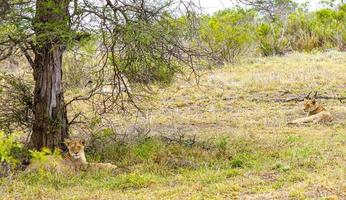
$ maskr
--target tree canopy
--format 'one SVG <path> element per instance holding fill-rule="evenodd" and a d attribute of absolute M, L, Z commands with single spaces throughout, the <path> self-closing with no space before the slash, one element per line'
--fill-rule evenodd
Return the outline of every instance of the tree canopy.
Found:
<path fill-rule="evenodd" d="M 192 66 L 192 57 L 196 55 L 194 50 L 186 44 L 185 36 L 186 32 L 179 29 L 180 25 L 174 19 L 188 13 L 194 13 L 194 5 L 190 2 L 179 1 L 133 0 L 107 0 L 103 1 L 73 0 L 4 0 L 0 9 L 1 24 L 0 33 L 0 60 L 4 59 L 13 54 L 23 54 L 32 68 L 35 82 L 33 109 L 34 120 L 33 125 L 32 143 L 35 148 L 46 146 L 53 148 L 57 146 L 64 138 L 68 137 L 68 123 L 66 107 L 73 101 L 89 99 L 99 87 L 102 87 L 105 79 L 112 79 L 112 97 L 105 99 L 113 103 L 122 100 L 132 101 L 132 95 L 126 86 L 127 82 L 124 77 L 131 82 L 148 83 L 152 81 L 158 81 L 165 82 L 170 80 L 175 72 L 179 71 L 181 66 Z M 96 38 L 97 51 L 99 58 L 97 69 L 97 78 L 95 86 L 87 96 L 78 96 L 66 103 L 64 99 L 64 91 L 62 83 L 62 62 L 64 53 L 91 38 Z M 120 92 L 118 83 L 125 85 L 126 93 Z"/>

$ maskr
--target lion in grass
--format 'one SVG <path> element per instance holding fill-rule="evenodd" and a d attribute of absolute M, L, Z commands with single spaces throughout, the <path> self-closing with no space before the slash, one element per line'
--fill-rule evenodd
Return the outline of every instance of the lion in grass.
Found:
<path fill-rule="evenodd" d="M 308 113 L 307 117 L 300 118 L 288 123 L 289 124 L 300 124 L 312 122 L 315 123 L 325 123 L 333 121 L 333 117 L 330 112 L 325 109 L 316 98 L 317 97 L 317 93 L 316 91 L 314 97 L 310 98 L 311 91 L 304 99 L 304 108 L 303 110 Z"/>
<path fill-rule="evenodd" d="M 85 139 L 65 139 L 64 143 L 65 143 L 68 148 L 68 152 L 66 154 L 63 159 L 61 156 L 51 155 L 47 156 L 47 161 L 43 163 L 38 161 L 32 163 L 28 166 L 27 171 L 35 171 L 42 168 L 49 171 L 64 172 L 62 173 L 81 170 L 85 171 L 100 170 L 98 169 L 105 170 L 112 170 L 117 169 L 117 166 L 109 163 L 91 163 L 87 162 L 84 151 L 85 145 Z"/>

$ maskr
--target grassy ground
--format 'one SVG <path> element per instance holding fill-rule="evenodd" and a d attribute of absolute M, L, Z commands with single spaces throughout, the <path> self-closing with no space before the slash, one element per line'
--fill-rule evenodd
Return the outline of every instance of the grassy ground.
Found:
<path fill-rule="evenodd" d="M 279 57 L 248 59 L 240 63 L 206 71 L 201 78 L 199 87 L 178 81 L 162 91 L 144 106 L 150 111 L 152 133 L 162 135 L 182 132 L 188 138 L 195 134 L 199 143 L 191 147 L 174 144 L 169 145 L 154 139 L 145 141 L 124 149 L 132 152 L 132 159 L 126 156 L 112 160 L 119 166 L 126 165 L 128 160 L 137 159 L 126 173 L 95 172 L 91 173 L 82 172 L 71 178 L 56 174 L 19 174 L 7 179 L 0 179 L 0 198 L 9 199 L 346 199 L 346 105 L 336 100 L 323 100 L 322 104 L 336 116 L 336 120 L 330 125 L 318 125 L 286 126 L 288 121 L 304 115 L 298 102 L 279 103 L 272 100 L 276 98 L 287 98 L 298 95 L 302 95 L 312 90 L 318 90 L 322 95 L 337 96 L 346 96 L 346 53 L 331 52 L 311 55 L 295 54 L 284 57 Z M 96 158 L 89 155 L 90 159 Z"/>

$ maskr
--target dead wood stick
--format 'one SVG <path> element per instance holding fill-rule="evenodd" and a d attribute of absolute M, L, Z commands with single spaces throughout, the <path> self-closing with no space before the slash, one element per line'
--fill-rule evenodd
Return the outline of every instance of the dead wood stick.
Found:
<path fill-rule="evenodd" d="M 267 99 L 253 98 L 250 100 L 255 101 L 263 101 L 272 102 L 270 101 L 279 102 L 287 102 L 296 101 L 296 102 L 300 101 L 304 101 L 305 96 L 304 95 L 300 95 L 298 96 L 291 97 L 285 98 L 275 98 Z M 337 100 L 343 103 L 343 100 L 346 100 L 346 97 L 327 96 L 320 95 L 319 95 L 315 98 L 318 99 L 328 99 Z"/>

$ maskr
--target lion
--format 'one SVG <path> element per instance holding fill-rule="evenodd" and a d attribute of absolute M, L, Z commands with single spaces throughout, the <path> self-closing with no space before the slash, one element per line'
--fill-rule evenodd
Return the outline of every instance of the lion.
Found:
<path fill-rule="evenodd" d="M 72 139 L 74 140 L 69 139 L 65 139 L 64 143 L 65 143 L 68 149 L 68 153 L 65 156 L 63 163 L 64 164 L 71 167 L 73 169 L 77 171 L 80 170 L 86 169 L 88 164 L 88 163 L 86 160 L 84 149 L 85 147 L 85 140 L 83 139 Z"/>
<path fill-rule="evenodd" d="M 66 165 L 72 166 L 73 169 L 77 171 L 80 170 L 88 170 L 93 169 L 91 170 L 98 169 L 104 169 L 108 170 L 117 169 L 117 166 L 114 165 L 110 163 L 90 163 L 86 161 L 85 152 L 84 153 L 85 144 L 85 140 L 83 139 L 80 140 L 78 139 L 73 140 L 69 139 L 65 139 L 65 144 L 67 145 L 68 149 L 68 153 L 64 160 L 68 164 Z"/>
<path fill-rule="evenodd" d="M 315 92 L 315 94 L 313 98 L 310 98 L 311 91 L 304 99 L 304 108 L 303 110 L 308 113 L 307 116 L 307 117 L 300 118 L 288 123 L 289 124 L 299 124 L 312 122 L 315 123 L 325 123 L 333 121 L 333 117 L 330 112 L 325 109 L 316 98 L 317 98 L 317 92 Z"/>
<path fill-rule="evenodd" d="M 49 171 L 61 172 L 62 173 L 74 171 L 89 171 L 101 169 L 108 170 L 118 169 L 116 168 L 118 167 L 110 163 L 91 163 L 87 162 L 84 151 L 85 145 L 85 139 L 65 139 L 64 143 L 67 145 L 68 151 L 63 158 L 55 155 L 47 155 L 47 162 L 43 163 L 35 161 L 29 165 L 26 171 L 28 172 L 37 170 L 43 167 L 45 169 Z"/>

